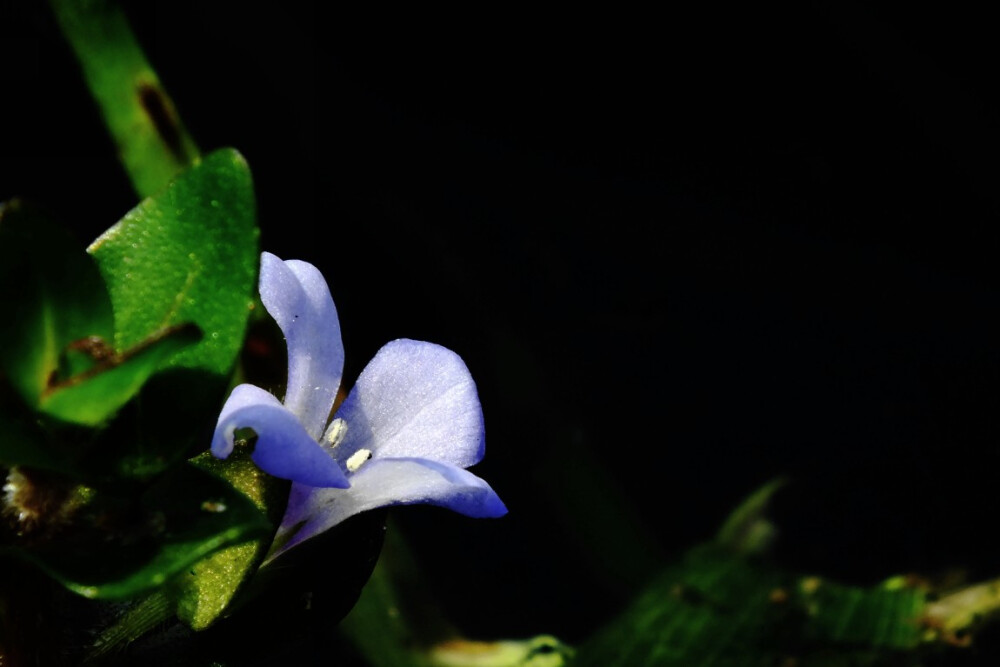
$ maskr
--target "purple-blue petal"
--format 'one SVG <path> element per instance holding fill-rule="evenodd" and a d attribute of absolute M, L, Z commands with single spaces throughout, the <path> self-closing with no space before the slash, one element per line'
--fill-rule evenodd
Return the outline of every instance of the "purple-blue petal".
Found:
<path fill-rule="evenodd" d="M 476 518 L 498 517 L 507 513 L 507 508 L 487 482 L 462 468 L 444 463 L 417 458 L 393 458 L 368 461 L 355 473 L 350 476 L 351 488 L 346 490 L 309 488 L 294 483 L 286 512 L 276 541 L 280 543 L 283 536 L 291 536 L 271 557 L 275 557 L 294 546 L 338 524 L 350 516 L 379 507 L 422 503 L 439 506 Z"/>
<path fill-rule="evenodd" d="M 214 434 L 211 451 L 217 458 L 227 458 L 233 448 L 235 430 L 243 428 L 253 429 L 257 436 L 251 458 L 258 467 L 273 476 L 298 482 L 311 486 L 345 488 L 349 486 L 346 475 L 336 460 L 307 433 L 296 416 L 267 392 L 252 385 L 241 385 L 235 389 L 224 407 Z"/>
<path fill-rule="evenodd" d="M 442 462 L 463 468 L 477 463 L 483 456 L 485 444 L 483 413 L 473 378 L 460 356 L 448 349 L 432 343 L 402 339 L 384 345 L 364 369 L 336 416 L 346 422 L 348 431 L 335 453 L 342 462 L 359 449 L 369 449 L 375 458 L 420 458 Z"/>
<path fill-rule="evenodd" d="M 264 306 L 280 327 L 287 341 L 289 370 L 284 405 L 298 416 L 302 424 L 313 439 L 318 439 L 327 423 L 342 377 L 344 354 L 338 315 L 326 282 L 319 270 L 311 264 L 297 260 L 284 261 L 272 254 L 266 252 L 261 255 L 259 290 Z"/>
<path fill-rule="evenodd" d="M 239 426 L 232 422 L 233 414 L 246 408 L 267 407 L 283 407 L 280 401 L 270 393 L 261 388 L 251 384 L 240 384 L 234 388 L 224 405 L 218 419 L 211 446 L 211 450 L 214 456 L 223 459 L 228 457 L 234 447 L 233 436 L 234 432 Z"/>

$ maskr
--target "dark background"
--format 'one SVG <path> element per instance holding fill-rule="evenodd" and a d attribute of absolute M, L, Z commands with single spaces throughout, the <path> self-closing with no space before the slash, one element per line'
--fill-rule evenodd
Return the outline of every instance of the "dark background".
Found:
<path fill-rule="evenodd" d="M 319 265 L 329 280 L 343 323 L 349 379 L 388 340 L 403 336 L 442 343 L 463 355 L 479 385 L 487 420 L 487 457 L 476 469 L 510 506 L 501 521 L 474 521 L 430 507 L 395 512 L 450 617 L 472 637 L 522 637 L 548 631 L 576 643 L 609 618 L 662 563 L 713 534 L 732 506 L 776 474 L 793 482 L 776 498 L 777 560 L 789 567 L 865 584 L 903 571 L 938 576 L 957 568 L 973 579 L 1000 576 L 1000 555 L 991 546 L 996 523 L 998 454 L 997 252 L 997 41 L 987 16 L 907 6 L 905 12 L 839 2 L 772 11 L 718 7 L 667 14 L 552 12 L 504 9 L 414 14 L 323 12 L 311 5 L 134 1 L 125 4 L 149 56 L 202 150 L 233 145 L 247 156 L 257 183 L 263 248 Z M 123 215 L 136 201 L 70 55 L 40 3 L 22 2 L 0 9 L 0 201 L 19 194 L 50 208 L 88 241 Z"/>

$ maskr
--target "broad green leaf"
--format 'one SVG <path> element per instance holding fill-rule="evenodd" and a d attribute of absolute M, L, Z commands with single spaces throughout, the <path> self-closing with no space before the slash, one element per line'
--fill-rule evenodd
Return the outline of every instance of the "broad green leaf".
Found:
<path fill-rule="evenodd" d="M 130 28 L 118 2 L 111 0 L 49 0 L 62 31 L 78 60 L 87 85 L 102 114 L 106 125 L 117 146 L 120 158 L 137 193 L 142 197 L 156 193 L 172 178 L 198 158 L 198 149 L 182 123 L 173 103 L 146 58 Z"/>
<path fill-rule="evenodd" d="M 120 354 L 114 354 L 88 369 L 49 386 L 41 396 L 40 409 L 47 414 L 65 421 L 91 426 L 98 426 L 135 395 L 146 381 L 164 361 L 180 350 L 196 343 L 202 338 L 200 331 L 192 325 L 180 325 L 163 330 L 140 344 Z"/>
<path fill-rule="evenodd" d="M 237 151 L 225 149 L 214 152 L 181 174 L 156 196 L 146 199 L 90 246 L 110 293 L 115 319 L 114 349 L 123 351 L 139 344 L 163 328 L 191 321 L 204 332 L 204 340 L 170 360 L 170 367 L 198 369 L 222 376 L 228 375 L 241 348 L 252 301 L 258 261 L 258 232 L 255 222 L 255 200 L 249 167 Z"/>
<path fill-rule="evenodd" d="M 36 408 L 46 388 L 68 362 L 66 355 L 72 344 L 79 341 L 96 340 L 111 341 L 113 333 L 113 318 L 110 300 L 102 278 L 93 260 L 67 231 L 52 223 L 37 211 L 16 200 L 0 206 L 0 292 L 4 295 L 5 325 L 0 328 L 0 367 L 28 405 Z"/>
<path fill-rule="evenodd" d="M 74 532 L 60 535 L 59 542 L 44 542 L 18 553 L 32 560 L 69 589 L 88 598 L 117 599 L 130 598 L 161 586 L 218 550 L 257 538 L 272 530 L 271 524 L 253 504 L 223 480 L 185 464 L 166 475 L 144 493 L 136 507 L 125 499 L 103 497 L 103 493 L 95 490 L 74 517 Z"/>

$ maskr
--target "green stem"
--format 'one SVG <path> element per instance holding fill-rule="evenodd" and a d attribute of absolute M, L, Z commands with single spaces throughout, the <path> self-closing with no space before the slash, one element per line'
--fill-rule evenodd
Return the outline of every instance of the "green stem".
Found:
<path fill-rule="evenodd" d="M 184 127 L 173 103 L 147 60 L 120 7 L 111 0 L 49 0 L 55 17 L 80 64 L 87 86 L 99 107 L 105 123 L 118 149 L 120 159 L 138 196 L 146 197 L 160 190 L 174 175 L 199 159 L 199 149 Z"/>

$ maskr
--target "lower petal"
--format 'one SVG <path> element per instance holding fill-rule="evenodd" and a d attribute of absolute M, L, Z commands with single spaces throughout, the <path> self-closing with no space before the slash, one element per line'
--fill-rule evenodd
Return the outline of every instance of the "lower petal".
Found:
<path fill-rule="evenodd" d="M 279 543 L 287 536 L 292 535 L 270 558 L 276 557 L 293 546 L 334 526 L 351 516 L 367 510 L 391 505 L 428 504 L 443 507 L 474 518 L 498 517 L 507 513 L 507 508 L 490 486 L 479 477 L 457 466 L 418 458 L 372 459 L 350 477 L 351 487 L 347 490 L 310 488 L 294 484 L 286 513 L 276 539 Z"/>

